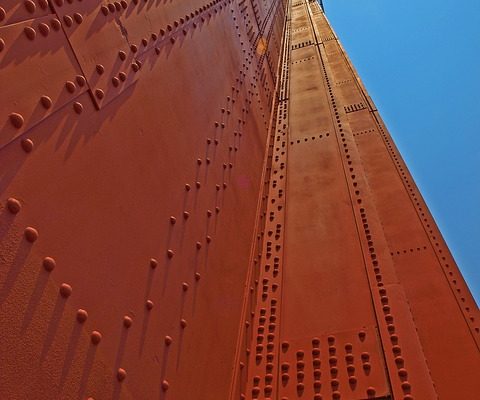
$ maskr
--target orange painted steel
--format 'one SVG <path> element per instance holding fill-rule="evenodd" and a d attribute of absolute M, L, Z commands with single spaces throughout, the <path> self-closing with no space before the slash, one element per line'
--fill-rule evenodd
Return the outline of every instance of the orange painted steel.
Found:
<path fill-rule="evenodd" d="M 475 400 L 480 392 L 480 312 L 386 128 L 317 1 L 241 0 L 188 1 L 134 0 L 115 1 L 7 0 L 0 3 L 0 269 L 0 398 L 11 400 L 76 399 L 204 400 L 279 399 Z"/>

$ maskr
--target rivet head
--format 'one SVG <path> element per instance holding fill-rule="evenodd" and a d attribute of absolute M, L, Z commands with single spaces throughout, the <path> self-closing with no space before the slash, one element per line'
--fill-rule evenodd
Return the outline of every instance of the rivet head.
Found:
<path fill-rule="evenodd" d="M 170 222 L 173 226 L 176 222 L 176 218 L 174 216 L 170 216 Z"/>
<path fill-rule="evenodd" d="M 165 344 L 166 345 L 168 346 L 172 344 L 173 340 L 172 337 L 171 337 L 167 335 L 164 340 Z"/>
<path fill-rule="evenodd" d="M 158 266 L 158 262 L 155 258 L 151 258 L 150 261 L 150 266 L 153 270 L 154 269 Z"/>
<path fill-rule="evenodd" d="M 76 318 L 79 323 L 84 323 L 87 319 L 88 318 L 88 314 L 86 310 L 82 309 L 78 309 L 76 314 Z"/>
<path fill-rule="evenodd" d="M 201 277 L 200 273 L 196 272 L 195 274 L 195 278 L 197 281 L 201 279 Z"/>
<path fill-rule="evenodd" d="M 118 381 L 121 382 L 125 380 L 127 375 L 126 370 L 122 368 L 118 368 L 116 376 Z"/>
<path fill-rule="evenodd" d="M 74 16 L 75 21 L 79 24 L 81 24 L 83 21 L 83 16 L 79 13 L 74 13 L 73 18 Z"/>
<path fill-rule="evenodd" d="M 190 215 L 189 212 L 185 211 L 184 210 L 183 215 L 184 219 L 188 219 Z"/>
<path fill-rule="evenodd" d="M 161 386 L 163 391 L 167 391 L 169 388 L 169 382 L 167 380 L 163 380 Z"/>
<path fill-rule="evenodd" d="M 24 2 L 25 7 L 29 13 L 34 13 L 36 9 L 36 6 L 34 2 L 30 0 L 28 0 Z"/>
<path fill-rule="evenodd" d="M 190 184 L 186 183 L 188 184 L 185 184 L 185 189 L 186 191 L 190 191 L 191 187 Z"/>
<path fill-rule="evenodd" d="M 83 105 L 79 102 L 75 102 L 73 103 L 73 107 L 74 111 L 78 114 L 81 114 L 83 111 Z"/>
<path fill-rule="evenodd" d="M 85 77 L 81 75 L 77 75 L 76 78 L 75 78 L 79 86 L 83 87 L 84 85 L 85 87 L 86 81 Z"/>
<path fill-rule="evenodd" d="M 154 304 L 153 301 L 149 300 L 146 301 L 146 306 L 147 310 L 149 310 L 153 309 Z"/>
<path fill-rule="evenodd" d="M 73 93 L 76 89 L 76 85 L 71 81 L 67 81 L 65 84 L 66 90 L 71 93 Z"/>
<path fill-rule="evenodd" d="M 102 334 L 101 333 L 97 331 L 93 331 L 91 334 L 91 340 L 92 344 L 97 345 L 101 342 L 102 338 Z"/>
<path fill-rule="evenodd" d="M 56 261 L 51 257 L 45 257 L 43 260 L 42 264 L 44 268 L 47 272 L 51 272 L 56 266 Z"/>
<path fill-rule="evenodd" d="M 123 320 L 123 324 L 125 328 L 130 328 L 133 323 L 133 322 L 132 318 L 128 316 L 124 316 Z"/>
<path fill-rule="evenodd" d="M 38 27 L 41 34 L 46 37 L 50 32 L 50 27 L 45 23 L 40 23 Z"/>
<path fill-rule="evenodd" d="M 184 319 L 182 319 L 181 318 L 180 323 L 181 328 L 186 328 L 187 324 L 187 321 Z"/>
<path fill-rule="evenodd" d="M 24 30 L 25 35 L 26 35 L 29 40 L 34 40 L 36 36 L 36 32 L 34 28 L 30 27 L 25 27 Z"/>
<path fill-rule="evenodd" d="M 372 396 L 376 394 L 376 392 L 375 388 L 371 387 L 368 387 L 366 393 L 367 391 L 367 395 Z"/>
<path fill-rule="evenodd" d="M 35 228 L 31 227 L 27 227 L 24 232 L 24 235 L 27 241 L 31 243 L 35 242 L 38 238 L 39 235 L 37 230 Z"/>
<path fill-rule="evenodd" d="M 57 18 L 53 18 L 50 22 L 52 27 L 55 31 L 59 31 L 61 27 L 61 22 Z"/>
<path fill-rule="evenodd" d="M 23 139 L 21 142 L 21 146 L 23 150 L 27 153 L 29 153 L 33 150 L 34 144 L 32 140 L 30 139 Z"/>
<path fill-rule="evenodd" d="M 182 289 L 183 291 L 187 291 L 189 287 L 188 283 L 184 282 L 182 284 Z"/>
<path fill-rule="evenodd" d="M 207 243 L 210 243 L 212 240 L 211 236 L 207 235 L 206 238 Z"/>
<path fill-rule="evenodd" d="M 167 252 L 168 259 L 169 258 L 173 258 L 174 254 L 175 254 L 173 250 L 172 249 L 168 249 Z"/>
<path fill-rule="evenodd" d="M 97 88 L 95 91 L 95 94 L 98 99 L 103 99 L 105 95 L 104 91 L 101 89 Z"/>
<path fill-rule="evenodd" d="M 196 243 L 196 247 L 197 249 L 201 249 L 202 245 L 202 243 L 198 241 Z"/>
<path fill-rule="evenodd" d="M 64 18 L 63 19 L 67 27 L 71 27 L 73 23 L 73 19 L 70 16 L 66 15 L 62 17 Z"/>
<path fill-rule="evenodd" d="M 11 113 L 9 116 L 10 121 L 13 126 L 18 129 L 19 129 L 23 126 L 24 122 L 24 119 L 22 115 L 17 113 Z"/>
<path fill-rule="evenodd" d="M 71 296 L 72 292 L 72 288 L 69 284 L 63 283 L 62 283 L 59 290 L 60 295 L 64 298 L 67 298 Z"/>
<path fill-rule="evenodd" d="M 52 101 L 50 97 L 45 95 L 46 96 L 41 96 L 40 101 L 43 107 L 47 109 L 51 108 L 52 104 Z"/>
<path fill-rule="evenodd" d="M 7 201 L 7 207 L 10 213 L 13 214 L 17 214 L 21 209 L 21 204 L 17 199 L 13 198 L 8 198 Z"/>
<path fill-rule="evenodd" d="M 99 75 L 103 74 L 105 71 L 105 69 L 103 65 L 101 64 L 97 64 L 96 66 L 96 70 Z"/>

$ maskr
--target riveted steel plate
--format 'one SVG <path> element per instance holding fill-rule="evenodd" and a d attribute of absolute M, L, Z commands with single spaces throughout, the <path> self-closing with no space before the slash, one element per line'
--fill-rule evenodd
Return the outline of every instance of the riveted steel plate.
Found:
<path fill-rule="evenodd" d="M 3 0 L 0 4 L 0 26 L 18 23 L 19 22 L 42 17 L 52 13 L 47 0 L 27 0 L 23 1 L 13 0 Z"/>
<path fill-rule="evenodd" d="M 117 14 L 122 13 L 127 2 L 103 3 L 82 1 L 66 2 L 62 0 L 57 0 L 52 3 L 58 18 L 62 24 L 74 53 L 90 86 L 92 98 L 97 108 L 107 104 L 130 86 L 136 82 L 140 73 L 141 64 L 137 63 L 135 56 L 138 49 L 130 45 L 123 27 L 118 21 Z"/>
<path fill-rule="evenodd" d="M 77 63 L 62 29 L 59 21 L 53 14 L 30 20 L 11 25 L 0 27 L 0 38 L 6 45 L 0 53 L 0 67 L 2 75 L 2 91 L 0 113 L 1 117 L 0 134 L 0 148 L 13 139 L 44 119 L 67 103 L 72 102 L 82 93 L 87 90 L 86 81 Z"/>

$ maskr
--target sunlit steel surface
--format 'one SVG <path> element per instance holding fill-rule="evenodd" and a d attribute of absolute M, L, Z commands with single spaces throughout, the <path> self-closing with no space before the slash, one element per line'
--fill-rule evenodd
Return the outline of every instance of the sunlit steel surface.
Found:
<path fill-rule="evenodd" d="M 124 1 L 4 0 L 0 5 L 0 119 L 0 399 L 41 399 L 170 399 L 174 400 L 303 399 L 475 400 L 480 392 L 480 312 L 383 122 L 317 2 L 261 0 L 187 1 L 136 0 Z"/>

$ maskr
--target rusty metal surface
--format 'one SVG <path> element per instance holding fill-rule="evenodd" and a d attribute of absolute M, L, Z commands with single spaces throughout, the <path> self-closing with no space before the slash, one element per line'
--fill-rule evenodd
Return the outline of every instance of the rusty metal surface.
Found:
<path fill-rule="evenodd" d="M 245 0 L 164 2 L 155 0 L 108 1 L 8 0 L 0 3 L 0 252 L 0 398 L 11 400 L 77 399 L 270 400 L 314 399 L 385 400 L 475 399 L 480 390 L 480 317 L 478 308 L 375 107 L 330 26 L 319 3 L 312 1 Z"/>

